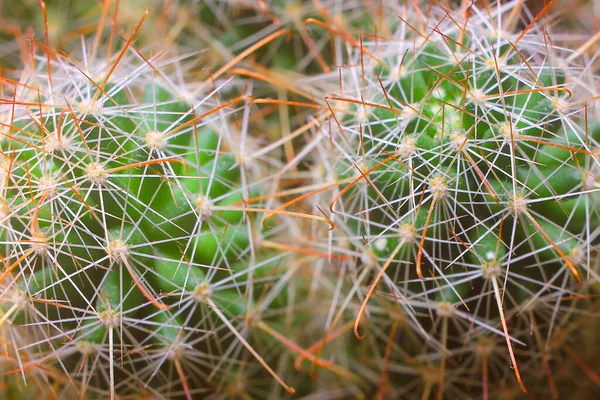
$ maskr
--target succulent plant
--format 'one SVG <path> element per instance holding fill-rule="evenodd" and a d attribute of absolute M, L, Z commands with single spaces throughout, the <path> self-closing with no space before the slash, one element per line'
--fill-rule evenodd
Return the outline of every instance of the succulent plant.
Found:
<path fill-rule="evenodd" d="M 277 187 L 270 177 L 281 162 L 267 154 L 258 159 L 249 156 L 259 149 L 262 139 L 246 132 L 250 95 L 229 97 L 228 81 L 208 78 L 197 86 L 176 78 L 194 63 L 187 57 L 163 53 L 147 58 L 132 43 L 144 17 L 129 38 L 117 40 L 112 29 L 109 37 L 121 46 L 117 52 L 100 40 L 85 43 L 80 54 L 65 55 L 44 45 L 18 78 L 5 85 L 11 95 L 2 101 L 1 199 L 2 287 L 3 336 L 9 344 L 10 373 L 31 380 L 49 369 L 67 378 L 59 382 L 59 394 L 95 397 L 137 394 L 141 385 L 149 395 L 191 397 L 195 394 L 220 390 L 223 381 L 246 351 L 285 386 L 282 380 L 249 343 L 248 330 L 274 338 L 281 337 L 261 319 L 259 311 L 285 301 L 286 286 L 278 282 L 278 265 L 288 263 L 282 227 L 263 228 L 259 216 L 279 214 L 289 220 L 302 215 L 267 209 L 279 200 L 267 191 Z"/>
<path fill-rule="evenodd" d="M 496 334 L 506 338 L 506 370 L 510 366 L 524 392 L 526 387 L 517 361 L 526 357 L 527 338 L 512 330 L 508 316 L 523 315 L 530 311 L 551 320 L 541 335 L 551 337 L 561 314 L 561 298 L 593 289 L 597 265 L 599 222 L 599 132 L 595 113 L 596 79 L 579 60 L 581 55 L 545 41 L 545 32 L 534 23 L 519 21 L 520 2 L 485 8 L 459 8 L 455 13 L 431 6 L 426 14 L 417 9 L 397 8 L 398 22 L 390 36 L 345 43 L 346 56 L 338 73 L 315 79 L 332 115 L 322 141 L 329 140 L 330 151 L 314 155 L 314 167 L 330 171 L 340 183 L 331 193 L 329 202 L 338 233 L 322 242 L 332 250 L 346 248 L 358 256 L 349 293 L 362 303 L 355 315 L 354 333 L 362 339 L 361 322 L 389 312 L 388 302 L 397 303 L 420 334 L 437 347 L 433 362 L 439 373 L 424 389 L 427 393 L 435 388 L 442 397 L 454 372 L 447 363 L 464 348 L 463 335 L 480 336 L 487 342 Z"/>
<path fill-rule="evenodd" d="M 535 15 L 521 2 L 398 5 L 395 1 L 181 1 L 149 3 L 105 1 L 73 4 L 67 13 L 59 12 L 68 2 L 25 2 L 3 20 L 11 21 L 21 59 L 3 56 L 0 85 L 0 328 L 2 368 L 1 398 L 299 398 L 517 398 L 525 391 L 558 399 L 577 379 L 578 395 L 590 394 L 589 385 L 599 382 L 592 335 L 597 324 L 600 217 L 600 125 L 595 57 L 587 57 L 599 37 L 575 43 L 551 35 L 545 22 L 552 2 Z M 26 22 L 19 11 L 38 7 L 37 22 Z"/>

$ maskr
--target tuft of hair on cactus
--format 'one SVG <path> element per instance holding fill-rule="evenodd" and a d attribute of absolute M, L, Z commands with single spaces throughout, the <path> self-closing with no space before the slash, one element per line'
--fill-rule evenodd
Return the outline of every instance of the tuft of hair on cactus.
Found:
<path fill-rule="evenodd" d="M 314 168 L 330 170 L 339 184 L 328 188 L 330 209 L 338 232 L 319 245 L 334 250 L 339 242 L 356 256 L 356 264 L 348 271 L 353 283 L 348 295 L 358 297 L 353 332 L 363 340 L 359 327 L 367 318 L 376 321 L 388 309 L 380 305 L 395 300 L 413 322 L 420 335 L 438 338 L 439 369 L 450 368 L 446 358 L 465 344 L 447 341 L 450 334 L 503 335 L 507 358 L 522 392 L 528 376 L 519 365 L 538 355 L 523 350 L 528 340 L 515 321 L 530 310 L 550 321 L 540 325 L 540 335 L 548 338 L 570 320 L 560 307 L 562 295 L 588 292 L 589 285 L 595 285 L 598 250 L 599 206 L 598 168 L 600 159 L 597 117 L 597 79 L 582 57 L 582 48 L 572 52 L 549 40 L 548 33 L 542 24 L 549 6 L 533 19 L 521 2 L 500 2 L 480 8 L 475 4 L 453 10 L 432 6 L 425 12 L 416 7 L 396 7 L 397 20 L 387 36 L 362 37 L 360 42 L 337 33 L 343 44 L 337 51 L 343 56 L 338 73 L 312 78 L 315 88 L 324 97 L 330 116 L 323 133 L 330 148 L 313 152 Z M 438 398 L 443 398 L 447 382 L 440 378 Z M 429 316 L 420 316 L 417 307 L 427 307 Z M 435 310 L 441 322 L 431 320 Z M 313 201 L 327 201 L 321 196 L 314 196 Z M 487 381 L 484 396 L 489 396 Z"/>

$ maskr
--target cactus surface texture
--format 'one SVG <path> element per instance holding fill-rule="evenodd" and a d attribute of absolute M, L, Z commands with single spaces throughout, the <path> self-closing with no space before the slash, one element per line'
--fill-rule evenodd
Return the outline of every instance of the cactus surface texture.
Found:
<path fill-rule="evenodd" d="M 600 384 L 597 338 L 600 277 L 600 34 L 594 34 L 591 11 L 583 35 L 573 32 L 573 18 L 553 1 L 233 0 L 61 0 L 0 2 L 0 399 L 439 399 L 596 398 Z"/>

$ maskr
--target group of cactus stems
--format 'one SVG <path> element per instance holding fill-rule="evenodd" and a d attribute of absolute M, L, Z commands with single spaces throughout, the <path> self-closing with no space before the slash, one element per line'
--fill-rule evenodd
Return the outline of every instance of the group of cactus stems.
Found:
<path fill-rule="evenodd" d="M 534 14 L 525 0 L 499 1 L 260 0 L 86 1 L 49 0 L 2 4 L 0 81 L 0 398 L 114 399 L 449 398 L 591 397 L 600 385 L 600 349 L 595 341 L 600 277 L 600 82 L 595 70 L 599 35 L 577 41 L 559 32 L 550 0 Z"/>

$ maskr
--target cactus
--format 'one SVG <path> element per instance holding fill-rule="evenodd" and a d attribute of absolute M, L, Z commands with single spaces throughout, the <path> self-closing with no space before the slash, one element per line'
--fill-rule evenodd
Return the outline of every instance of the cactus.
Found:
<path fill-rule="evenodd" d="M 550 36 L 544 24 L 550 4 L 533 17 L 522 2 L 402 6 L 393 1 L 194 1 L 152 2 L 153 10 L 145 10 L 135 1 L 78 3 L 63 25 L 57 3 L 41 3 L 30 44 L 15 30 L 22 57 L 4 57 L 0 92 L 0 337 L 3 343 L 1 397 L 122 398 L 394 398 L 517 397 L 523 392 L 558 398 L 576 381 L 581 394 L 598 379 L 593 349 L 600 232 L 600 121 L 596 114 L 597 78 L 586 55 L 598 38 L 576 45 Z M 7 20 L 26 25 L 17 6 Z M 586 377 L 572 376 L 577 367 Z"/>
<path fill-rule="evenodd" d="M 25 67 L 19 79 L 7 84 L 11 97 L 2 110 L 2 259 L 2 322 L 14 367 L 8 372 L 30 380 L 49 369 L 67 377 L 59 382 L 59 393 L 95 398 L 139 393 L 138 381 L 149 394 L 192 397 L 199 390 L 219 391 L 221 379 L 247 352 L 285 387 L 283 381 L 250 344 L 249 330 L 272 339 L 280 337 L 259 318 L 262 307 L 284 306 L 286 286 L 278 283 L 278 264 L 289 264 L 285 252 L 278 251 L 283 231 L 272 217 L 269 230 L 262 227 L 261 217 L 271 212 L 289 220 L 303 215 L 268 209 L 266 201 L 277 208 L 277 196 L 270 196 L 272 170 L 279 162 L 266 155 L 258 159 L 248 157 L 262 142 L 233 121 L 247 119 L 250 95 L 245 94 L 222 100 L 220 94 L 228 95 L 227 81 L 217 81 L 215 90 L 211 76 L 197 86 L 172 78 L 175 73 L 187 74 L 187 58 L 165 54 L 147 58 L 132 44 L 144 18 L 129 37 L 118 41 L 111 30 L 113 43 L 121 46 L 117 52 L 100 40 L 85 43 L 80 54 L 65 55 L 43 45 L 33 62 Z M 276 289 L 267 300 L 260 298 L 273 285 Z"/>
<path fill-rule="evenodd" d="M 453 393 L 456 370 L 449 367 L 466 345 L 459 338 L 464 335 L 478 335 L 487 344 L 495 334 L 505 338 L 505 352 L 494 350 L 495 358 L 505 357 L 505 371 L 510 366 L 523 392 L 528 380 L 518 362 L 534 356 L 526 333 L 511 318 L 530 312 L 549 320 L 540 330 L 541 337 L 551 338 L 562 316 L 560 299 L 573 293 L 595 293 L 593 280 L 583 284 L 597 266 L 599 211 L 598 183 L 599 139 L 596 118 L 592 116 L 596 99 L 595 76 L 582 74 L 577 62 L 579 54 L 544 45 L 544 33 L 533 22 L 524 29 L 518 28 L 518 4 L 510 3 L 488 9 L 460 8 L 454 13 L 432 7 L 426 15 L 417 9 L 397 8 L 400 22 L 388 37 L 344 43 L 345 58 L 338 76 L 326 75 L 315 81 L 333 115 L 321 140 L 329 140 L 329 151 L 315 153 L 313 164 L 335 176 L 339 183 L 330 193 L 329 204 L 338 232 L 337 237 L 324 239 L 322 246 L 342 246 L 357 256 L 347 296 L 356 297 L 360 306 L 355 312 L 354 333 L 359 340 L 370 334 L 373 323 L 362 328 L 365 319 L 376 320 L 401 311 L 435 350 L 427 367 L 438 371 L 424 381 L 423 392 L 441 397 Z M 380 329 L 397 330 L 397 326 L 385 321 Z M 406 378 L 389 379 L 399 386 Z M 490 394 L 487 375 L 484 398 Z"/>

